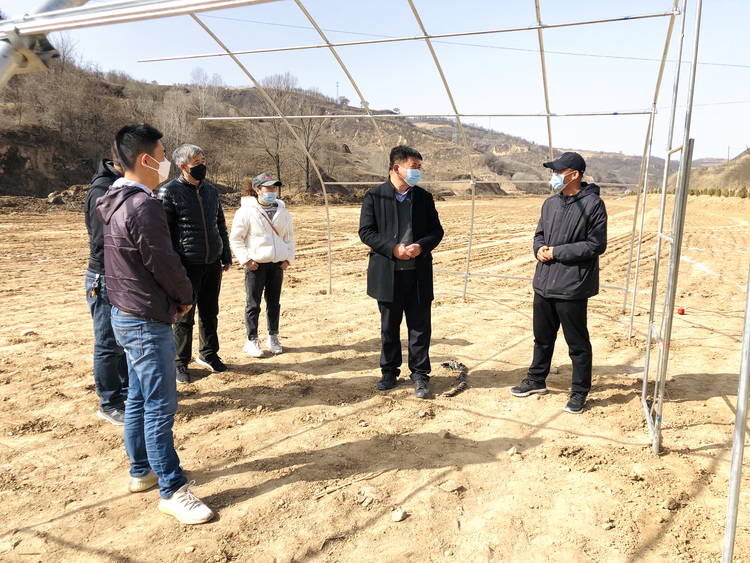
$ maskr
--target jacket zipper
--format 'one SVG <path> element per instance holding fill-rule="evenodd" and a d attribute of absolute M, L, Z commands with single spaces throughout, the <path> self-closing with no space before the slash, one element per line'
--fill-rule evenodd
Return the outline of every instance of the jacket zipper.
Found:
<path fill-rule="evenodd" d="M 276 263 L 276 249 L 273 229 L 272 227 L 270 233 L 271 238 L 272 248 L 272 263 Z M 264 231 L 268 232 L 269 227 L 265 226 L 269 223 L 273 224 L 273 222 L 266 213 L 265 215 L 270 221 L 266 221 L 261 215 L 260 222 L 262 225 Z M 265 212 L 259 203 L 258 212 L 263 215 Z"/>
<path fill-rule="evenodd" d="M 199 192 L 199 186 L 196 186 L 196 195 L 198 199 L 201 211 L 201 215 L 204 228 L 204 234 L 206 249 L 206 254 L 205 263 L 208 264 L 209 254 L 209 243 L 207 231 L 207 226 L 205 216 L 204 209 L 201 198 Z"/>
<path fill-rule="evenodd" d="M 552 276 L 552 264 L 550 264 L 545 287 L 545 294 L 549 295 L 550 280 Z M 562 203 L 563 208 L 561 213 L 564 214 L 567 212 L 567 206 L 566 201 L 562 198 L 562 194 L 557 194 Z M 551 237 L 553 230 L 557 213 L 553 213 L 553 217 L 551 223 L 549 231 L 549 237 Z M 548 245 L 552 242 L 549 239 L 547 243 Z"/>

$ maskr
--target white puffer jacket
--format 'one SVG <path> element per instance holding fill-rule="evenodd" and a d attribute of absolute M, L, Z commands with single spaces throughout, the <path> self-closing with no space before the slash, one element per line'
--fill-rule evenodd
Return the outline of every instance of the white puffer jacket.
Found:
<path fill-rule="evenodd" d="M 262 209 L 256 198 L 248 196 L 241 198 L 241 206 L 234 217 L 229 238 L 230 246 L 239 263 L 244 265 L 251 259 L 258 263 L 281 262 L 286 260 L 290 263 L 294 262 L 295 244 L 292 218 L 283 201 L 277 199 L 278 207 L 271 222 L 279 235 L 274 232 L 266 218 L 268 217 Z"/>

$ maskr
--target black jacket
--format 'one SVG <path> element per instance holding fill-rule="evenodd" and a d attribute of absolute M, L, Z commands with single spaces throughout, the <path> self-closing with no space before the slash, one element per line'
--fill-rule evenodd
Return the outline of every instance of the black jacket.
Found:
<path fill-rule="evenodd" d="M 576 195 L 565 196 L 561 193 L 549 197 L 543 205 L 533 244 L 535 257 L 542 246 L 553 246 L 553 259 L 547 262 L 538 262 L 533 282 L 534 291 L 543 297 L 569 300 L 589 298 L 599 293 L 599 255 L 603 254 L 607 246 L 607 214 L 604 203 L 599 196 L 600 190 L 598 185 L 583 183 L 581 189 Z"/>
<path fill-rule="evenodd" d="M 361 241 L 370 247 L 367 281 L 367 294 L 379 301 L 390 302 L 394 301 L 394 285 L 395 259 L 393 251 L 398 242 L 399 223 L 395 188 L 389 180 L 367 192 L 364 197 L 361 210 L 359 233 Z M 418 288 L 418 297 L 421 303 L 434 300 L 433 290 L 432 251 L 441 241 L 444 233 L 435 207 L 433 195 L 416 185 L 412 190 L 412 224 L 414 243 L 421 245 L 422 253 L 415 259 Z"/>
<path fill-rule="evenodd" d="M 197 188 L 181 176 L 163 186 L 159 191 L 159 197 L 164 207 L 174 249 L 186 265 L 210 264 L 221 259 L 223 264 L 232 264 L 231 252 L 223 209 L 216 188 L 204 179 Z"/>
<path fill-rule="evenodd" d="M 178 304 L 186 305 L 193 303 L 194 297 L 192 285 L 178 255 L 173 251 L 163 207 L 157 199 L 138 187 L 128 185 L 109 189 L 98 201 L 97 214 L 104 226 L 104 255 L 108 295 L 110 302 L 122 311 L 168 323 L 173 323 Z"/>
<path fill-rule="evenodd" d="M 89 237 L 90 255 L 88 269 L 101 275 L 105 275 L 104 262 L 104 249 L 103 226 L 96 214 L 96 202 L 121 175 L 113 166 L 113 161 L 104 159 L 100 162 L 98 170 L 92 179 L 92 183 L 85 200 L 85 222 Z"/>

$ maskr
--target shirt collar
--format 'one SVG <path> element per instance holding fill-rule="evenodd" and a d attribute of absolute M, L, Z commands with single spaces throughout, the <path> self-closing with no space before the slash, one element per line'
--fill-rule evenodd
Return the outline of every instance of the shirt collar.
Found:
<path fill-rule="evenodd" d="M 143 190 L 147 193 L 152 197 L 155 197 L 153 191 L 146 186 L 137 182 L 121 177 L 116 180 L 112 185 L 113 189 L 114 188 L 125 186 L 137 187 Z"/>
<path fill-rule="evenodd" d="M 397 199 L 399 202 L 403 202 L 411 191 L 412 187 L 410 186 L 403 194 L 401 193 L 394 187 L 396 200 Z"/>

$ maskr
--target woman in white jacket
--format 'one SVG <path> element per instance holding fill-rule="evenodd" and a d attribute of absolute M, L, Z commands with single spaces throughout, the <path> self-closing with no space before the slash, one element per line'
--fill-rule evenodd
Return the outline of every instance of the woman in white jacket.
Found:
<path fill-rule="evenodd" d="M 280 310 L 280 297 L 283 280 L 283 272 L 294 260 L 295 244 L 292 219 L 284 203 L 276 197 L 277 187 L 282 184 L 265 173 L 245 182 L 240 209 L 235 214 L 229 239 L 231 248 L 239 263 L 245 266 L 245 277 L 246 299 L 245 318 L 247 338 L 243 351 L 254 357 L 261 357 L 263 353 L 258 338 L 258 325 L 261 298 L 265 292 L 268 332 L 266 346 L 274 355 L 283 352 L 278 338 Z"/>

